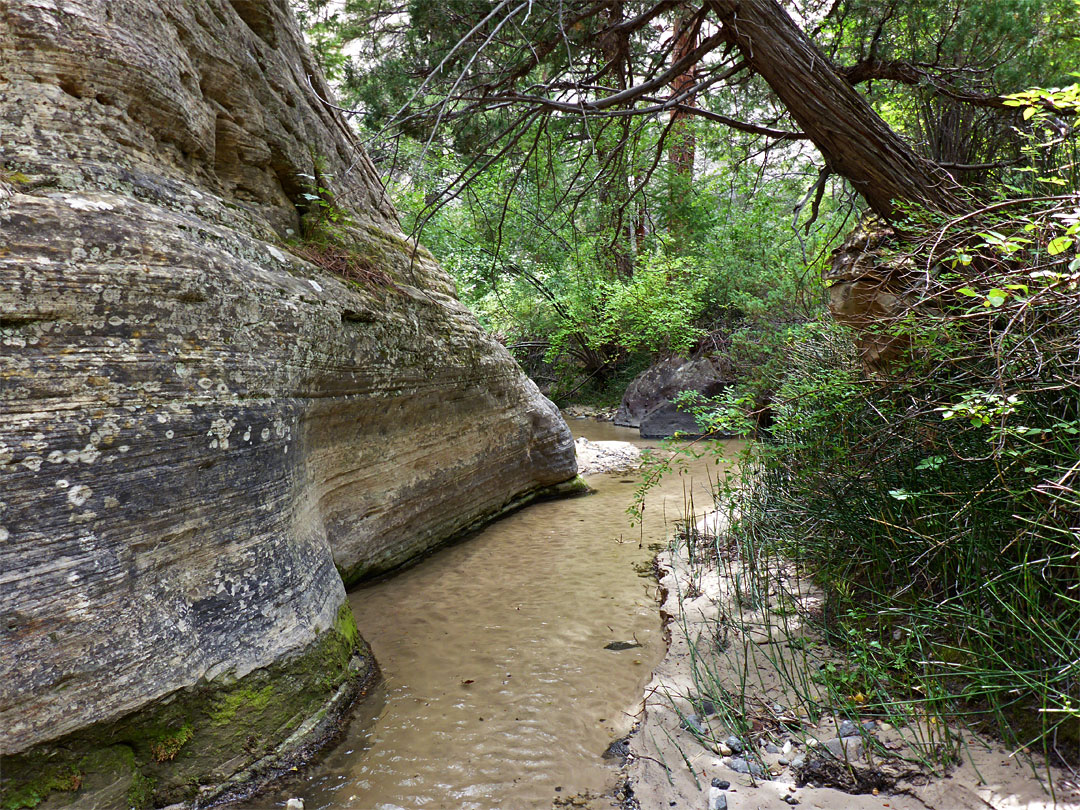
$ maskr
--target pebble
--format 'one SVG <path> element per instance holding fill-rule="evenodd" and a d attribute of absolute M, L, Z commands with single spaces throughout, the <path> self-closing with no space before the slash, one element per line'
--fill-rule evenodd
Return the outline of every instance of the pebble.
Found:
<path fill-rule="evenodd" d="M 765 752 L 772 754 L 779 754 L 780 750 L 775 744 L 769 743 L 765 746 Z"/>
<path fill-rule="evenodd" d="M 858 727 L 850 719 L 845 719 L 838 725 L 838 737 L 842 738 L 847 737 L 856 736 L 859 732 Z"/>
<path fill-rule="evenodd" d="M 766 774 L 758 763 L 748 762 L 743 757 L 732 757 L 728 763 L 728 767 L 738 773 L 749 774 L 762 779 Z"/>
<path fill-rule="evenodd" d="M 766 629 L 752 629 L 748 635 L 750 640 L 757 645 L 765 645 L 771 643 L 773 639 L 771 632 Z"/>
<path fill-rule="evenodd" d="M 683 728 L 691 731 L 700 736 L 705 736 L 705 733 L 700 724 L 700 720 L 696 716 L 692 715 L 687 717 L 682 721 L 681 726 Z"/>
<path fill-rule="evenodd" d="M 712 701 L 707 700 L 703 700 L 701 703 L 701 713 L 706 717 L 717 713 L 716 712 L 715 706 Z"/>
<path fill-rule="evenodd" d="M 718 778 L 713 778 L 711 781 L 711 786 L 717 788 L 721 790 L 727 790 L 730 786 L 730 781 Z"/>
<path fill-rule="evenodd" d="M 876 730 L 876 722 L 873 720 L 867 720 L 862 723 L 862 728 L 867 732 L 872 732 Z"/>
<path fill-rule="evenodd" d="M 721 742 L 718 746 L 719 753 L 723 756 L 731 756 L 733 752 L 727 745 Z"/>
<path fill-rule="evenodd" d="M 800 801 L 792 795 L 786 795 L 783 799 L 784 802 L 792 806 L 799 805 Z"/>
<path fill-rule="evenodd" d="M 726 794 L 716 787 L 711 787 L 709 792 L 708 805 L 708 810 L 728 810 L 728 800 Z"/>
<path fill-rule="evenodd" d="M 805 763 L 805 755 L 799 755 L 794 758 L 791 762 L 791 767 L 798 769 L 803 767 Z"/>
<path fill-rule="evenodd" d="M 782 766 L 787 766 L 790 764 L 790 760 L 785 757 L 780 757 L 778 760 L 778 764 Z"/>
<path fill-rule="evenodd" d="M 624 760 L 630 755 L 630 747 L 626 738 L 621 738 L 611 742 L 602 755 L 603 759 L 615 759 Z"/>
<path fill-rule="evenodd" d="M 619 651 L 642 647 L 642 644 L 637 642 L 617 641 L 613 641 L 605 645 L 604 649 L 608 650 Z"/>
<path fill-rule="evenodd" d="M 824 743 L 824 747 L 836 758 L 850 760 L 857 759 L 862 754 L 863 741 L 861 737 L 857 736 L 849 736 L 841 738 L 836 738 L 829 740 Z"/>
<path fill-rule="evenodd" d="M 285 803 L 286 810 L 304 810 L 304 800 L 297 798 L 291 798 Z"/>
<path fill-rule="evenodd" d="M 724 740 L 724 744 L 728 747 L 735 753 L 741 753 L 744 749 L 743 743 L 741 739 L 734 735 L 730 735 Z"/>

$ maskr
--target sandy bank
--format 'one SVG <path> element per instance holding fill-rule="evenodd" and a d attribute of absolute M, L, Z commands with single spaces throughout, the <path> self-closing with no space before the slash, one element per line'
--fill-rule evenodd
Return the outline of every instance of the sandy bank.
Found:
<path fill-rule="evenodd" d="M 963 731 L 961 761 L 942 766 L 928 762 L 941 752 L 942 729 L 916 716 L 900 728 L 860 712 L 858 693 L 832 707 L 814 675 L 838 657 L 799 618 L 814 609 L 818 596 L 812 585 L 788 571 L 776 570 L 763 594 L 733 550 L 714 540 L 722 522 L 712 515 L 709 523 L 699 521 L 696 543 L 677 542 L 677 549 L 660 554 L 657 562 L 664 599 L 662 613 L 671 633 L 670 648 L 647 690 L 641 719 L 631 739 L 622 807 L 655 810 L 669 807 L 747 810 L 793 806 L 839 810 L 986 810 L 1041 810 L 1080 807 L 1080 791 L 1073 776 L 1047 766 L 1036 757 L 1014 756 L 999 743 Z"/>

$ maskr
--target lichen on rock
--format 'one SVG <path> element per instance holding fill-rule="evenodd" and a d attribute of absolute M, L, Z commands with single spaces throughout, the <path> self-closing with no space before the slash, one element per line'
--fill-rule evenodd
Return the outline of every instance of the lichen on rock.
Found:
<path fill-rule="evenodd" d="M 4 807 L 35 806 L 43 797 L 105 807 L 184 800 L 254 776 L 257 763 L 302 752 L 343 709 L 372 668 L 365 646 L 339 614 L 346 598 L 339 570 L 360 577 L 389 570 L 532 494 L 547 492 L 576 475 L 572 438 L 557 412 L 456 299 L 452 283 L 427 252 L 406 240 L 371 164 L 336 110 L 283 0 L 254 3 L 224 0 L 70 0 L 63 4 L 15 2 L 0 15 L 0 533 L 0 741 Z M 390 285 L 341 277 L 294 249 L 308 211 L 304 178 L 317 164 L 349 224 L 344 238 Z M 245 731 L 244 742 L 216 730 Z"/>

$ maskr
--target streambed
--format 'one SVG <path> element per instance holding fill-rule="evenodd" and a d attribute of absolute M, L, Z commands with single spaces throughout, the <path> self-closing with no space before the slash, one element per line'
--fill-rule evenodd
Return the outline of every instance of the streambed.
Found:
<path fill-rule="evenodd" d="M 289 796 L 303 798 L 307 810 L 413 810 L 420 807 L 465 810 L 525 810 L 551 807 L 554 799 L 603 794 L 616 782 L 618 763 L 601 756 L 610 743 L 630 731 L 653 669 L 666 652 L 656 599 L 656 584 L 648 572 L 657 544 L 664 542 L 691 492 L 698 507 L 708 501 L 703 464 L 692 486 L 687 476 L 670 476 L 650 495 L 642 527 L 630 528 L 627 511 L 640 480 L 637 473 L 605 473 L 588 477 L 595 495 L 536 504 L 500 520 L 465 542 L 446 548 L 403 572 L 349 594 L 354 614 L 382 669 L 383 681 L 359 708 L 341 742 L 289 782 L 241 808 L 282 807 Z M 594 440 L 632 441 L 642 447 L 656 445 L 638 440 L 637 432 L 590 420 L 569 420 L 575 435 Z"/>

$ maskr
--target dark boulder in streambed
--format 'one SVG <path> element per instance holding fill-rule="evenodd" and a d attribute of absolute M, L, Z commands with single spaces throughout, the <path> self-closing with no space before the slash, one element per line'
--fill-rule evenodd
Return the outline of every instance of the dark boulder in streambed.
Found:
<path fill-rule="evenodd" d="M 681 358 L 668 358 L 655 364 L 635 378 L 628 387 L 614 419 L 615 425 L 639 428 L 642 438 L 663 438 L 679 433 L 691 436 L 700 435 L 701 431 L 692 414 L 678 408 L 672 400 L 682 391 L 695 391 L 707 397 L 721 395 L 730 384 L 713 361 L 708 358 L 689 360 Z"/>

